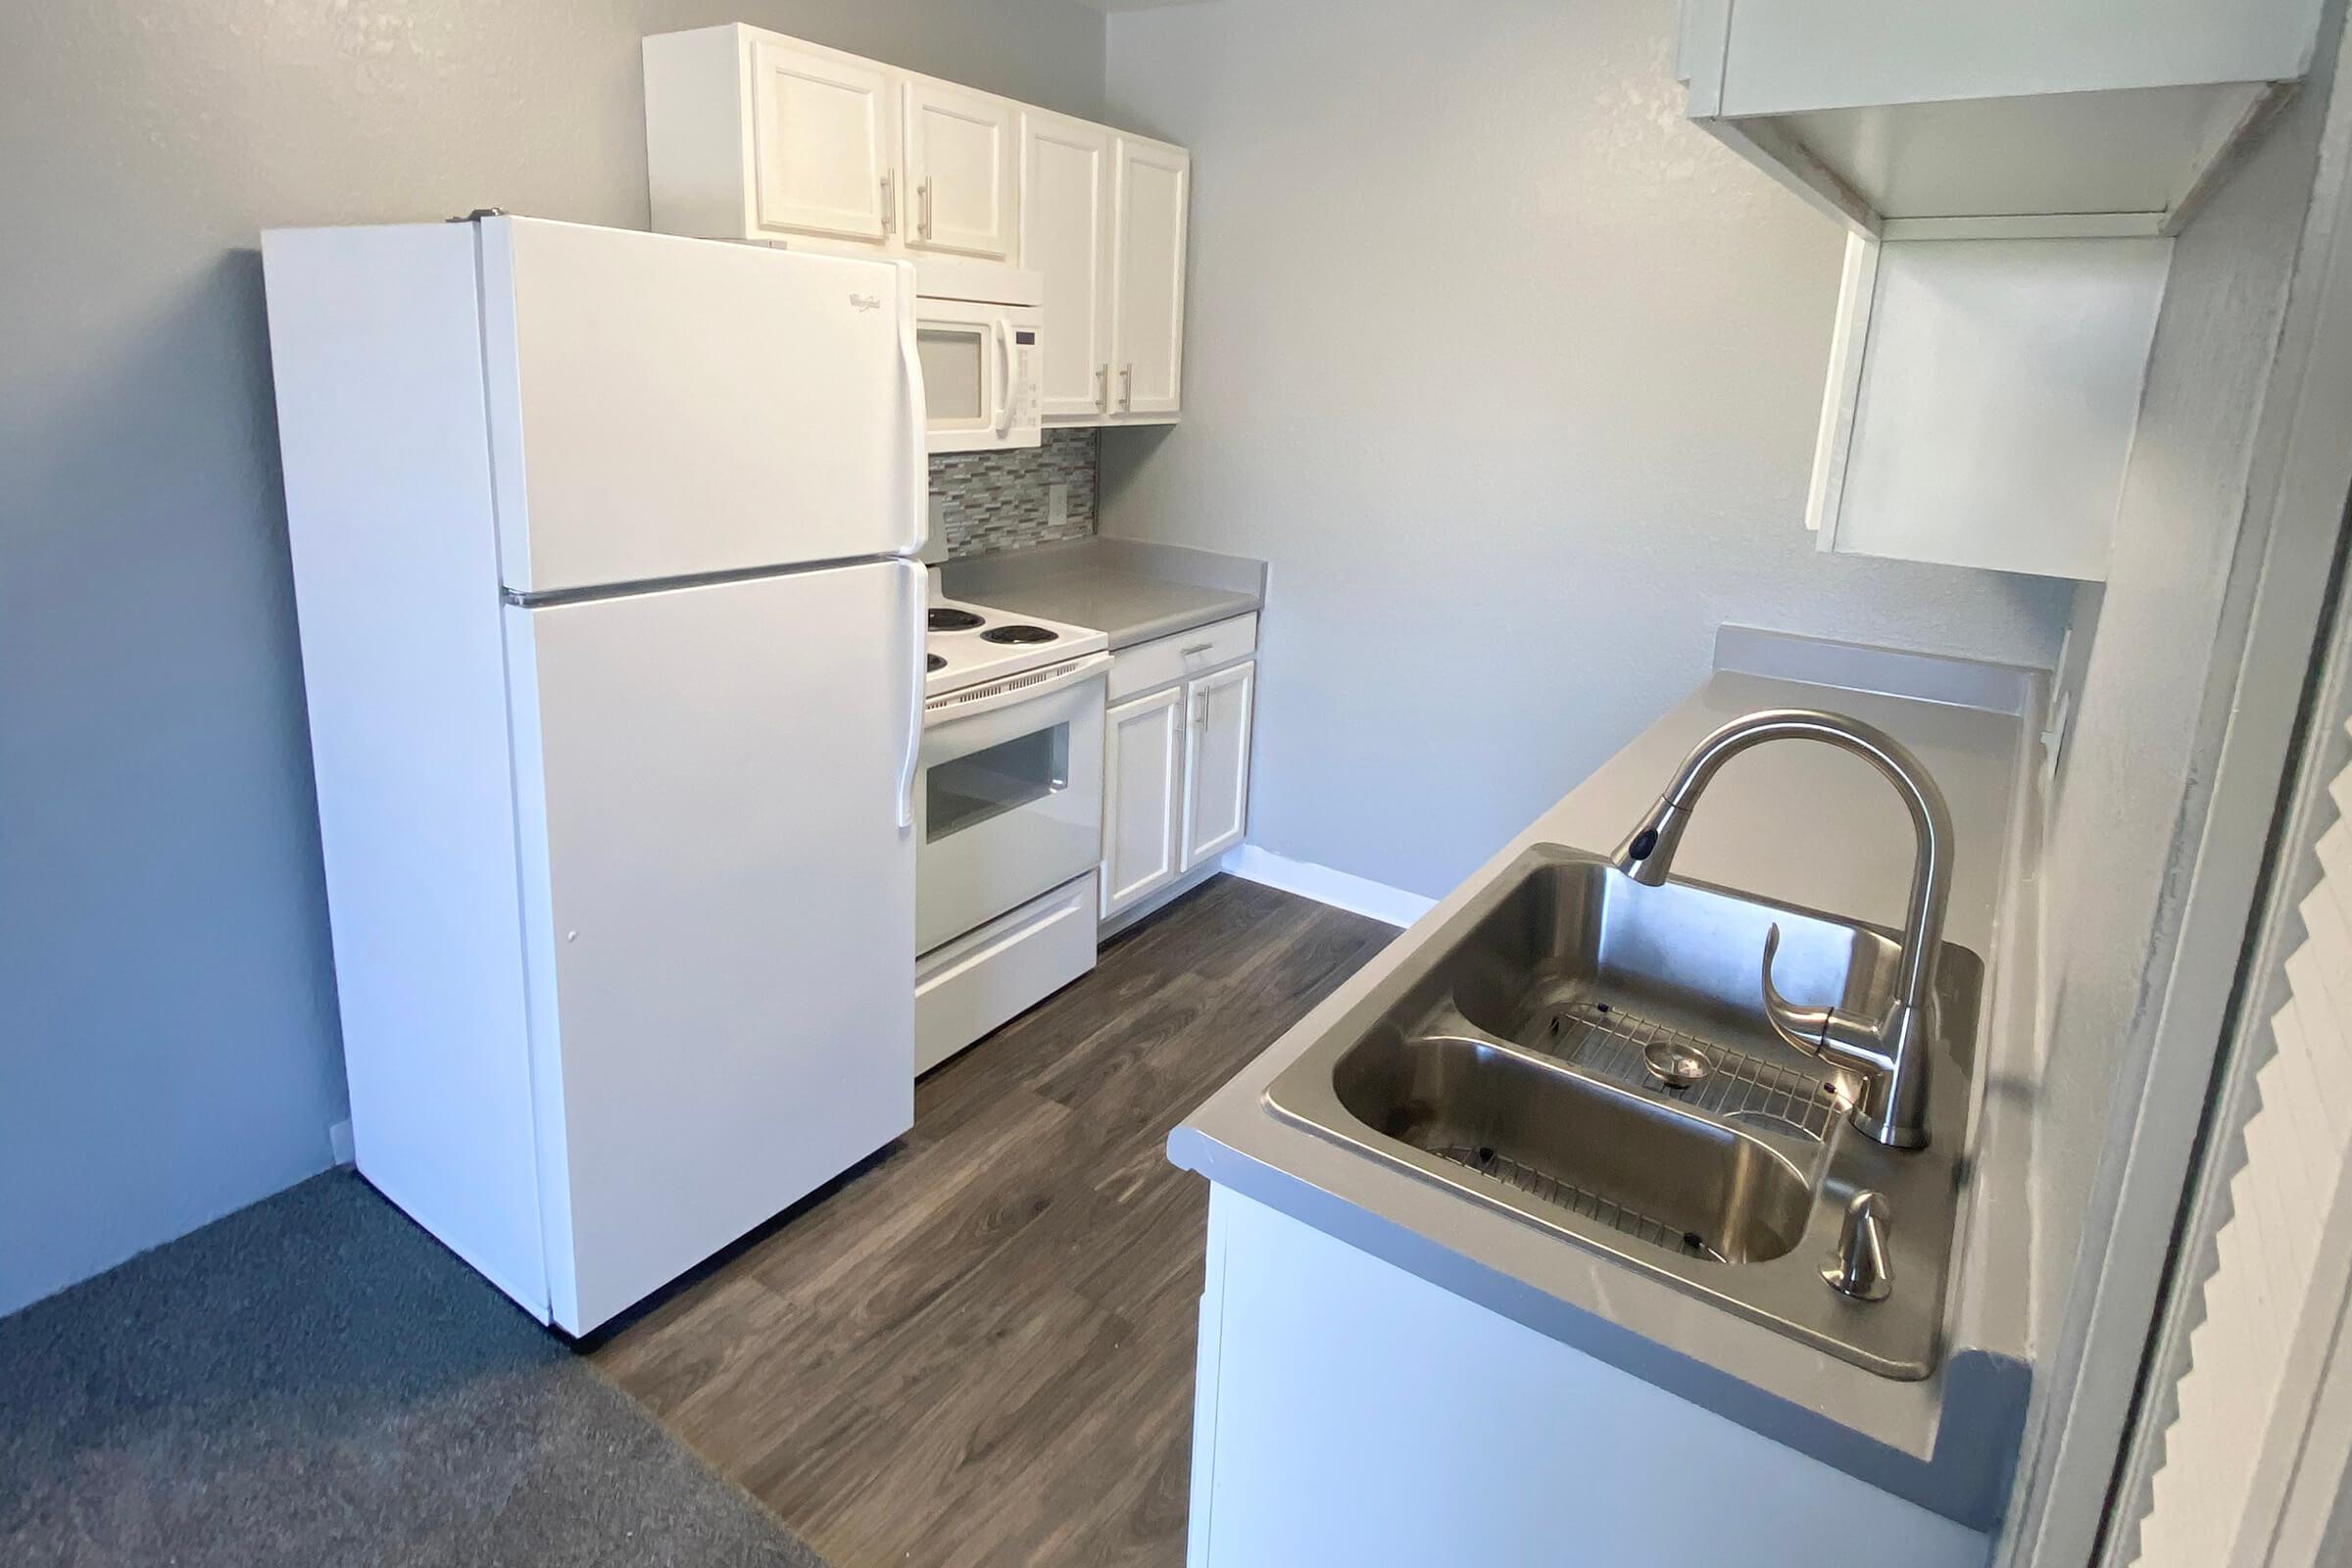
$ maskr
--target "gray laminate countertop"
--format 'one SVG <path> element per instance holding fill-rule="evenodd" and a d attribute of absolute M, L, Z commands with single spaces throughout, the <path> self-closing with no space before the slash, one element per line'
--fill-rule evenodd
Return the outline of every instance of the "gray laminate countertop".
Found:
<path fill-rule="evenodd" d="M 1710 678 L 1545 812 L 1180 1125 L 1167 1146 L 1173 1161 L 1864 1480 L 1982 1531 L 1997 1524 L 2023 1427 L 2030 1369 L 2025 1313 L 2031 1253 L 2025 1164 L 2030 1100 L 1995 1088 L 2027 1079 L 2033 1054 L 2030 869 L 2037 851 L 2040 673 L 1726 627 Z M 1276 1117 L 1264 1103 L 1266 1086 L 1532 843 L 1555 843 L 1607 855 L 1666 783 L 1690 746 L 1717 725 L 1761 707 L 1826 707 L 1882 726 L 1913 749 L 1940 784 L 1953 815 L 1955 856 L 1945 937 L 1983 956 L 1986 966 L 1967 1177 L 1937 1371 L 1922 1382 L 1884 1379 Z M 1788 744 L 1745 753 L 1714 782 L 1676 858 L 1677 875 L 1899 927 L 1913 866 L 1913 830 L 1900 799 L 1866 761 L 1824 745 Z"/>
<path fill-rule="evenodd" d="M 941 567 L 941 585 L 948 598 L 1104 631 L 1113 651 L 1259 610 L 1264 600 L 1265 564 L 1190 549 L 1099 537 L 949 563 Z"/>

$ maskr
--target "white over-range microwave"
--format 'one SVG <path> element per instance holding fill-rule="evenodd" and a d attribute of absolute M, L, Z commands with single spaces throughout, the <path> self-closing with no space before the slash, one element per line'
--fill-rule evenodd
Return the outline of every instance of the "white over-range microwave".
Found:
<path fill-rule="evenodd" d="M 927 448 L 932 454 L 1035 447 L 1041 444 L 1040 394 L 1043 279 L 1038 272 L 942 258 L 917 262 L 916 344 L 927 410 Z"/>

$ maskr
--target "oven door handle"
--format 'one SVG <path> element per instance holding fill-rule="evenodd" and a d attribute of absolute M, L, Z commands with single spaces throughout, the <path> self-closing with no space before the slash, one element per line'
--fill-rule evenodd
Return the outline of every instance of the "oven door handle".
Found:
<path fill-rule="evenodd" d="M 958 702 L 952 695 L 935 701 L 939 704 L 930 710 L 925 720 L 931 725 L 943 725 L 1054 694 L 1106 670 L 1114 661 L 1107 652 L 1089 655 L 1054 669 L 1049 679 L 1041 680 Z"/>

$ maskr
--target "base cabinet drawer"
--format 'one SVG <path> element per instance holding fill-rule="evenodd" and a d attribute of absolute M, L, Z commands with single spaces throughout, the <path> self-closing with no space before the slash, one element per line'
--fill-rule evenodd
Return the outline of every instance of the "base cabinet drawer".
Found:
<path fill-rule="evenodd" d="M 1255 650 L 1258 615 L 1250 613 L 1117 651 L 1108 678 L 1107 699 L 1114 704 L 1252 656 Z"/>

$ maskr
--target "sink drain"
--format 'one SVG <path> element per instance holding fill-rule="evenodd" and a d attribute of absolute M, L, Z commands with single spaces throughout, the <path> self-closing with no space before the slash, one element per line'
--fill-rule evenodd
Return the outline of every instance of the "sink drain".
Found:
<path fill-rule="evenodd" d="M 1712 1070 L 1712 1064 L 1703 1053 L 1692 1047 L 1674 1040 L 1659 1040 L 1644 1046 L 1642 1055 L 1645 1067 L 1650 1076 L 1672 1090 L 1687 1090 L 1704 1079 Z"/>

